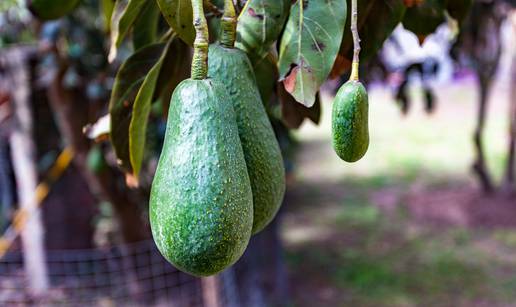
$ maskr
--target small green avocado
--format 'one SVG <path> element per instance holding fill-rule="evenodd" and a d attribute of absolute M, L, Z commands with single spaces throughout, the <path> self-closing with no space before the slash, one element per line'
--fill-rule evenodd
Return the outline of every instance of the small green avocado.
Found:
<path fill-rule="evenodd" d="M 347 81 L 339 90 L 334 100 L 332 116 L 332 133 L 333 147 L 338 156 L 343 160 L 347 162 L 355 162 L 361 159 L 365 154 L 369 146 L 368 113 L 368 97 L 365 87 L 358 81 Z"/>
<path fill-rule="evenodd" d="M 178 85 L 172 96 L 164 144 L 152 186 L 150 198 L 150 220 L 153 237 L 159 249 L 165 258 L 181 270 L 196 276 L 208 276 L 218 273 L 234 263 L 240 258 L 248 244 L 251 234 L 253 222 L 253 213 L 252 192 L 240 141 L 234 111 L 224 86 L 212 79 L 198 80 L 187 79 Z"/>
<path fill-rule="evenodd" d="M 274 218 L 282 203 L 285 191 L 285 173 L 281 151 L 260 96 L 252 66 L 245 52 L 235 48 L 227 48 L 217 44 L 212 44 L 209 48 L 209 65 L 208 76 L 224 84 L 229 94 L 229 98 L 234 107 L 238 128 L 252 189 L 254 208 L 254 216 L 253 235 L 265 228 Z"/>

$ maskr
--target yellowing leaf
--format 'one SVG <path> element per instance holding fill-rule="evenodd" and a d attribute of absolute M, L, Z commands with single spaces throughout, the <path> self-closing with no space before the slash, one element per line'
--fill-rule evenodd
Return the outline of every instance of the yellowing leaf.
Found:
<path fill-rule="evenodd" d="M 346 0 L 298 0 L 292 7 L 285 31 L 281 40 L 279 62 L 280 79 L 284 82 L 285 89 L 299 102 L 308 107 L 313 106 L 320 87 L 328 77 L 336 58 L 342 40 L 346 19 L 347 9 Z"/>

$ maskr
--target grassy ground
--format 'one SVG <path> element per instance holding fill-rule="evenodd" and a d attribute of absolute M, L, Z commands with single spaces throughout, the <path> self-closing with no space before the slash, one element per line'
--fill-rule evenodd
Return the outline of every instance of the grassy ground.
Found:
<path fill-rule="evenodd" d="M 471 81 L 464 81 L 440 90 L 438 111 L 431 118 L 423 113 L 421 104 L 416 104 L 407 118 L 401 117 L 387 90 L 380 88 L 372 89 L 370 96 L 371 120 L 371 147 L 365 158 L 354 165 L 342 163 L 332 151 L 329 131 L 330 105 L 326 104 L 322 126 L 304 125 L 297 137 L 301 142 L 296 167 L 296 180 L 289 190 L 284 216 L 283 236 L 286 246 L 295 306 L 516 306 L 516 201 L 503 196 L 487 197 L 480 194 L 470 173 L 470 165 L 473 158 L 471 136 L 476 108 L 476 93 Z M 506 111 L 508 99 L 505 87 L 497 85 L 491 106 L 486 136 L 490 169 L 499 179 L 502 175 L 507 130 Z"/>

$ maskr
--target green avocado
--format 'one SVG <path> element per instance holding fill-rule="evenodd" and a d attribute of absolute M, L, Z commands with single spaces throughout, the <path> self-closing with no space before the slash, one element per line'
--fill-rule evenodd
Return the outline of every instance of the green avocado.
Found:
<path fill-rule="evenodd" d="M 209 50 L 209 64 L 208 75 L 216 80 L 220 80 L 225 86 L 229 95 L 235 111 L 239 134 L 242 145 L 253 194 L 254 213 L 253 234 L 258 233 L 270 223 L 278 211 L 283 200 L 285 189 L 285 172 L 281 152 L 273 130 L 260 97 L 260 93 L 257 87 L 254 72 L 249 60 L 244 52 L 236 48 L 226 48 L 217 44 L 211 44 Z"/>
<path fill-rule="evenodd" d="M 38 18 L 44 20 L 50 20 L 57 19 L 69 13 L 79 4 L 81 0 L 27 0 L 27 5 L 32 14 Z"/>
<path fill-rule="evenodd" d="M 253 221 L 252 192 L 237 128 L 234 111 L 225 89 L 221 84 L 210 79 L 200 80 L 187 79 L 179 84 L 172 95 L 164 144 L 152 186 L 150 198 L 150 223 L 153 236 L 158 248 L 165 258 L 181 270 L 196 276 L 208 276 L 218 273 L 236 262 L 242 255 L 250 239 Z"/>
<path fill-rule="evenodd" d="M 347 81 L 339 90 L 334 100 L 332 116 L 332 137 L 334 150 L 341 159 L 347 162 L 355 162 L 362 158 L 367 151 L 369 144 L 368 115 L 368 97 L 365 87 L 358 81 Z"/>

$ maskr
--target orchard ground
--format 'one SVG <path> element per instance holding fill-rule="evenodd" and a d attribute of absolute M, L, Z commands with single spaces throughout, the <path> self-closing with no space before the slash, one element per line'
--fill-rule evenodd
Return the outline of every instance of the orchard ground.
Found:
<path fill-rule="evenodd" d="M 468 78 L 439 87 L 437 111 L 430 117 L 423 112 L 422 93 L 415 87 L 410 94 L 417 99 L 407 117 L 401 115 L 389 89 L 373 86 L 370 90 L 370 116 L 371 146 L 364 159 L 355 164 L 341 162 L 331 149 L 330 126 L 331 111 L 330 96 L 325 99 L 322 124 L 318 127 L 306 122 L 295 138 L 300 141 L 296 161 L 295 180 L 290 186 L 284 211 L 282 234 L 285 244 L 294 306 L 516 306 L 516 202 L 505 196 L 487 197 L 482 195 L 471 172 L 473 157 L 472 133 L 477 111 L 477 92 L 474 80 Z M 497 82 L 492 91 L 485 137 L 489 166 L 497 181 L 502 177 L 507 146 L 509 87 L 508 82 Z"/>

